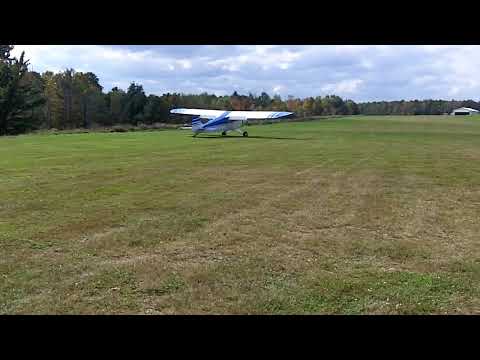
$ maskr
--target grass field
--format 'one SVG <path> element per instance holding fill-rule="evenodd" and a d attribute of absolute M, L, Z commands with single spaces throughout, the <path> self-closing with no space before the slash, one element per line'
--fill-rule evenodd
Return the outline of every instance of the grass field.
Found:
<path fill-rule="evenodd" d="M 208 136 L 192 138 L 190 131 L 174 131 L 64 135 L 32 135 L 0 138 L 0 313 L 30 313 L 251 314 L 325 313 L 330 314 L 401 314 L 480 313 L 480 119 L 461 117 L 355 117 L 248 127 L 250 138 Z"/>

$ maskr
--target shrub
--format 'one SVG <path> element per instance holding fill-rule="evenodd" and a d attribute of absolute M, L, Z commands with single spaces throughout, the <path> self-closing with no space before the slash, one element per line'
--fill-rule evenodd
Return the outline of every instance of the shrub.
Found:
<path fill-rule="evenodd" d="M 164 124 L 156 122 L 156 123 L 153 124 L 153 128 L 156 129 L 163 129 L 165 127 Z"/>
<path fill-rule="evenodd" d="M 114 132 L 128 132 L 132 126 L 123 124 L 124 125 L 117 125 L 113 126 L 111 131 Z"/>

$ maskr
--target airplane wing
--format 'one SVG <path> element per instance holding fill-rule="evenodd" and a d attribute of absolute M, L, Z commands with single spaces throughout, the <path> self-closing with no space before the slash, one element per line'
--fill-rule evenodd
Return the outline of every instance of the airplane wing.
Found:
<path fill-rule="evenodd" d="M 219 110 L 197 109 L 177 108 L 179 109 L 172 109 L 169 113 L 177 114 L 190 115 L 194 115 L 204 119 L 212 119 L 217 117 L 225 113 L 225 111 Z"/>
<path fill-rule="evenodd" d="M 246 120 L 251 119 L 274 119 L 283 117 L 292 114 L 292 112 L 284 112 L 262 111 L 230 111 L 218 110 L 196 109 L 192 109 L 181 108 L 177 109 L 174 109 L 169 112 L 175 114 L 194 115 L 206 119 L 211 119 L 216 118 L 222 115 L 231 119 L 242 119 Z"/>
<path fill-rule="evenodd" d="M 249 119 L 275 119 L 279 118 L 293 114 L 292 112 L 283 112 L 263 111 L 231 111 L 229 115 L 229 117 L 235 117 Z"/>

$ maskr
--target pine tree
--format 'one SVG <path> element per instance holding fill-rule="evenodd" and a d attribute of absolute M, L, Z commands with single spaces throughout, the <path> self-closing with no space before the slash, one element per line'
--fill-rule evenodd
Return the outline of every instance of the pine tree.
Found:
<path fill-rule="evenodd" d="M 25 77 L 28 72 L 28 61 L 24 57 L 25 55 L 23 51 L 20 58 L 11 57 L 10 53 L 13 48 L 11 45 L 0 45 L 0 135 L 15 134 L 23 132 L 36 127 L 33 109 L 41 105 L 44 101 L 39 84 L 29 80 Z"/>
<path fill-rule="evenodd" d="M 100 114 L 95 114 L 92 110 L 96 108 L 97 112 L 100 112 L 99 104 L 97 95 L 101 94 L 103 88 L 99 83 L 98 77 L 94 74 L 90 72 L 86 73 L 78 72 L 73 74 L 72 84 L 74 95 L 78 98 L 78 102 L 80 106 L 80 110 L 83 128 L 90 128 L 92 123 L 92 118 L 94 118 Z"/>
<path fill-rule="evenodd" d="M 142 85 L 131 83 L 127 91 L 126 96 L 124 110 L 124 114 L 129 122 L 136 124 L 139 122 L 143 121 L 144 113 L 144 108 L 147 102 L 147 98 L 144 92 Z"/>

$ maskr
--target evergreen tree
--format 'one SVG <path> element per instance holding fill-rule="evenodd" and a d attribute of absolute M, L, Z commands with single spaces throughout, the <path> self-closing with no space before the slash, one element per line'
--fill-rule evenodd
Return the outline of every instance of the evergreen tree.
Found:
<path fill-rule="evenodd" d="M 105 123 L 108 125 L 112 125 L 112 124 L 121 122 L 122 120 L 123 109 L 126 97 L 126 93 L 121 89 L 115 87 L 106 95 L 105 100 L 108 113 L 107 121 Z"/>
<path fill-rule="evenodd" d="M 11 57 L 10 53 L 13 48 L 11 45 L 0 45 L 0 135 L 15 134 L 27 131 L 36 128 L 34 109 L 41 105 L 45 101 L 41 95 L 41 84 L 33 81 L 33 78 L 27 78 L 28 68 L 28 61 L 24 57 L 25 55 L 23 51 L 20 58 Z"/>
<path fill-rule="evenodd" d="M 103 108 L 101 108 L 103 99 L 98 95 L 102 95 L 102 87 L 99 83 L 99 80 L 97 76 L 91 72 L 85 73 L 78 72 L 74 74 L 73 81 L 73 86 L 75 90 L 75 95 L 77 95 L 79 100 L 83 128 L 90 128 L 93 119 L 97 119 L 100 118 L 103 112 Z"/>
<path fill-rule="evenodd" d="M 144 108 L 147 102 L 147 99 L 142 86 L 132 82 L 127 91 L 126 96 L 124 109 L 124 113 L 128 121 L 134 124 L 143 121 L 144 113 Z"/>
<path fill-rule="evenodd" d="M 169 113 L 168 109 L 168 105 L 163 98 L 159 97 L 155 95 L 151 95 L 147 97 L 147 102 L 144 109 L 144 119 L 147 123 L 151 124 L 155 122 L 158 122 L 164 119 L 168 119 L 168 115 Z"/>

